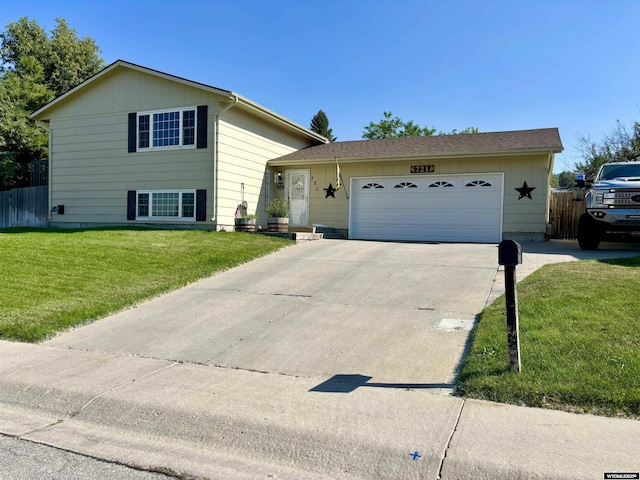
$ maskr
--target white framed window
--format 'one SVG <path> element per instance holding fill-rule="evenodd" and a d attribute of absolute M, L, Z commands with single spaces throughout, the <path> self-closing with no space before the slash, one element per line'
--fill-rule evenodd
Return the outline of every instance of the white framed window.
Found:
<path fill-rule="evenodd" d="M 196 125 L 197 107 L 187 107 L 178 109 L 138 112 L 136 125 L 137 129 L 137 149 L 141 151 L 159 149 L 196 148 Z"/>
<path fill-rule="evenodd" d="M 180 220 L 195 221 L 196 217 L 196 190 L 138 190 L 136 193 L 136 220 Z"/>

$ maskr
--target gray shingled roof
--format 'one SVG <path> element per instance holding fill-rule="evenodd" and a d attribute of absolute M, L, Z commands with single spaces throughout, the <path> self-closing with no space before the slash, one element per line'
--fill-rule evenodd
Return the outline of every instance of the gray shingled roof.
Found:
<path fill-rule="evenodd" d="M 277 162 L 286 161 L 332 159 L 336 157 L 340 159 L 405 157 L 422 156 L 427 157 L 478 154 L 518 152 L 525 151 L 546 151 L 561 152 L 563 148 L 558 129 L 554 128 L 483 133 L 384 139 L 334 142 L 303 149 L 273 160 Z"/>

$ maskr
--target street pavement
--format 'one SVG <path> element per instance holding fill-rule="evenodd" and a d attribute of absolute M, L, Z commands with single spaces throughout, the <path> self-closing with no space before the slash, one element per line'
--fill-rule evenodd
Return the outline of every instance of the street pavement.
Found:
<path fill-rule="evenodd" d="M 37 345 L 0 342 L 0 433 L 147 470 L 164 468 L 178 475 L 224 478 L 493 478 L 603 478 L 604 472 L 639 472 L 640 422 L 460 399 L 449 394 L 476 316 L 502 289 L 496 245 L 452 244 L 420 244 L 323 240 L 287 248 Z M 608 244 L 596 252 L 581 252 L 574 241 L 524 245 L 524 263 L 518 270 L 520 279 L 546 263 L 584 259 L 639 255 L 639 249 Z"/>
<path fill-rule="evenodd" d="M 80 455 L 63 450 L 15 438 L 0 435 L 0 480 L 106 480 L 169 480 L 178 478 L 162 473 L 154 473 L 137 470 L 118 464 Z"/>

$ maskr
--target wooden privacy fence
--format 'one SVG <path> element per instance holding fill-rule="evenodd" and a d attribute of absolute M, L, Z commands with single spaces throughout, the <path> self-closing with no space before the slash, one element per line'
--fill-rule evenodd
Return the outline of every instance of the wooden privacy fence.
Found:
<path fill-rule="evenodd" d="M 560 239 L 575 239 L 577 235 L 578 218 L 585 212 L 584 195 L 584 191 L 569 191 L 567 192 L 552 192 L 550 202 L 550 220 L 551 226 L 550 237 Z"/>
<path fill-rule="evenodd" d="M 0 228 L 19 227 L 46 227 L 48 224 L 47 218 L 48 214 L 48 185 L 43 186 L 22 188 L 0 192 Z"/>

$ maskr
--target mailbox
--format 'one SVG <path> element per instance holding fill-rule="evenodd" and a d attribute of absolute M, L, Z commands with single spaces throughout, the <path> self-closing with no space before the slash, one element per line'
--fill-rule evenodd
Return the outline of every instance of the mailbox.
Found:
<path fill-rule="evenodd" d="M 513 240 L 502 240 L 498 246 L 499 250 L 499 265 L 515 265 L 522 264 L 522 252 L 520 244 Z"/>
<path fill-rule="evenodd" d="M 57 208 L 57 212 L 60 216 L 61 215 L 65 213 L 65 206 L 63 205 L 58 205 Z"/>

